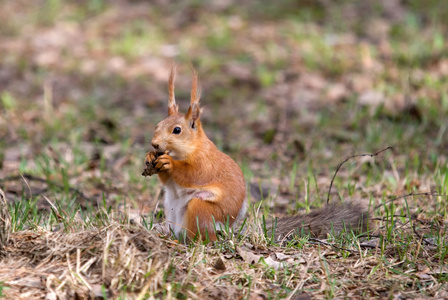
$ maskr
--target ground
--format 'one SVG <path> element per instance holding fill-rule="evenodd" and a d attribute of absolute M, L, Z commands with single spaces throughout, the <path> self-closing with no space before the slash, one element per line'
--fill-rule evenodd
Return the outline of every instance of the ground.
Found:
<path fill-rule="evenodd" d="M 8 0 L 0 2 L 0 145 L 0 294 L 8 299 L 133 298 L 227 299 L 390 298 L 448 298 L 447 238 L 448 60 L 448 1 L 279 1 L 164 1 L 42 0 L 38 1 Z M 176 94 L 181 110 L 187 110 L 192 66 L 198 71 L 202 89 L 203 125 L 210 139 L 241 166 L 248 185 L 249 208 L 246 231 L 224 234 L 217 243 L 193 243 L 187 246 L 152 230 L 152 225 L 163 221 L 163 189 L 156 176 L 143 177 L 144 161 L 155 125 L 166 116 L 168 74 L 173 61 L 178 67 Z M 371 230 L 362 236 L 352 232 L 320 239 L 304 236 L 285 243 L 263 233 L 263 219 L 306 212 L 322 206 L 329 201 L 360 201 L 370 208 Z M 352 155 L 377 153 L 388 147 L 392 148 L 373 156 L 368 155 L 352 157 L 339 168 L 330 192 L 329 188 L 339 164 Z"/>

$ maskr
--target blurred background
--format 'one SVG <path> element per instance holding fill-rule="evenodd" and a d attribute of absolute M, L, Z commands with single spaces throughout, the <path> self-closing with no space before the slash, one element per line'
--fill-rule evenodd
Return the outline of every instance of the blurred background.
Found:
<path fill-rule="evenodd" d="M 185 1 L 89 0 L 70 1 L 64 0 L 1 0 L 0 8 L 0 184 L 10 201 L 35 201 L 37 209 L 49 209 L 41 194 L 67 205 L 94 206 L 104 200 L 111 204 L 124 204 L 145 212 L 151 209 L 163 193 L 156 177 L 142 178 L 144 154 L 149 150 L 154 126 L 166 116 L 167 82 L 171 63 L 178 64 L 176 96 L 183 112 L 188 106 L 192 64 L 200 77 L 204 110 L 202 118 L 206 132 L 219 148 L 233 157 L 243 169 L 254 201 L 270 196 L 277 209 L 301 209 L 304 203 L 322 202 L 337 165 L 348 155 L 375 152 L 392 145 L 394 149 L 374 159 L 351 160 L 339 173 L 333 191 L 339 197 L 372 197 L 430 190 L 446 193 L 447 179 L 448 48 L 447 44 L 448 2 L 435 0 L 329 1 L 286 0 L 278 1 L 189 0 Z"/>

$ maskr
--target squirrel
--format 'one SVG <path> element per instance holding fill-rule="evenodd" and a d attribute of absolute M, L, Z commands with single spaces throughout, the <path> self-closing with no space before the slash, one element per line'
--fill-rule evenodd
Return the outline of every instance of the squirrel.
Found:
<path fill-rule="evenodd" d="M 164 206 L 166 219 L 170 229 L 177 237 L 186 237 L 189 241 L 198 235 L 204 240 L 208 238 L 211 242 L 217 239 L 215 229 L 222 229 L 225 225 L 232 227 L 245 217 L 247 203 L 246 196 L 246 186 L 242 171 L 235 161 L 219 150 L 204 132 L 200 118 L 202 111 L 199 105 L 200 93 L 198 89 L 198 76 L 193 69 L 190 105 L 186 114 L 179 113 L 175 97 L 174 88 L 176 69 L 172 67 L 168 83 L 169 96 L 168 103 L 168 117 L 157 124 L 151 143 L 154 150 L 147 152 L 145 161 L 146 167 L 142 175 L 147 176 L 157 174 L 165 188 L 165 197 Z M 274 235 L 278 238 L 289 238 L 292 234 L 305 232 L 316 236 L 320 236 L 331 231 L 340 232 L 346 227 L 358 230 L 365 230 L 367 225 L 367 212 L 360 204 L 352 203 L 331 203 L 306 215 L 300 215 L 282 218 L 269 223 L 268 228 L 275 230 Z"/>

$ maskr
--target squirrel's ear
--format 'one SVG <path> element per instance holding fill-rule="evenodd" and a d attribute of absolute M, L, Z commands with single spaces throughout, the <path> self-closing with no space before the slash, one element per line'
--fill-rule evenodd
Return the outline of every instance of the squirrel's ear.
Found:
<path fill-rule="evenodd" d="M 200 116 L 202 112 L 202 109 L 200 108 L 198 103 L 194 103 L 194 104 L 190 106 L 185 116 L 186 121 L 188 122 L 191 128 L 196 129 L 200 126 Z"/>
<path fill-rule="evenodd" d="M 176 67 L 174 64 L 171 69 L 168 86 L 169 90 L 168 110 L 168 115 L 170 116 L 178 113 L 178 106 L 176 103 L 175 99 L 174 86 L 176 71 Z"/>
<path fill-rule="evenodd" d="M 191 97 L 190 106 L 185 116 L 185 118 L 190 124 L 191 128 L 197 128 L 200 124 L 200 115 L 202 111 L 199 106 L 200 92 L 199 88 L 198 87 L 198 78 L 197 74 L 194 69 L 192 69 L 193 75 L 192 85 L 191 90 Z"/>

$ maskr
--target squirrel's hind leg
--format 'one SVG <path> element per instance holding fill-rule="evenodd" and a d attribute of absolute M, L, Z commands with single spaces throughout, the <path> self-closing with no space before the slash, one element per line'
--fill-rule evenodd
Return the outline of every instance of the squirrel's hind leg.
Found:
<path fill-rule="evenodd" d="M 216 240 L 215 226 L 218 230 L 224 223 L 222 211 L 219 206 L 215 203 L 210 201 L 206 201 L 198 198 L 192 198 L 188 204 L 186 212 L 184 216 L 184 226 L 186 229 L 188 238 L 191 239 L 195 238 L 199 233 L 203 241 L 208 237 L 211 242 Z"/>

